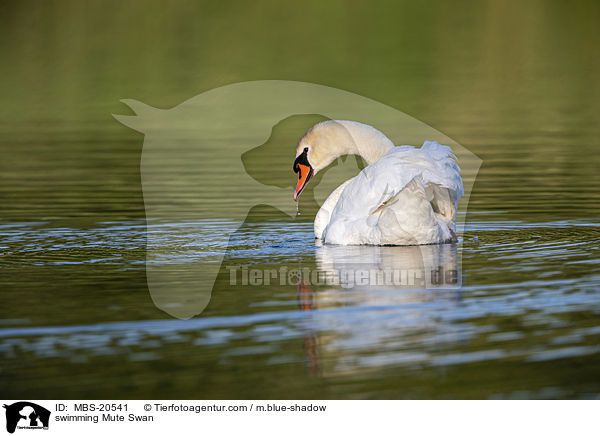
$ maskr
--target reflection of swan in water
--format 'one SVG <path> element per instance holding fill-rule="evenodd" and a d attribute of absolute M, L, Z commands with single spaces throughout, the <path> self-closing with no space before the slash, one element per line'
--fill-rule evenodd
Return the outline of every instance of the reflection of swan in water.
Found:
<path fill-rule="evenodd" d="M 455 244 L 406 246 L 337 246 L 323 245 L 316 250 L 317 265 L 319 272 L 316 278 L 320 279 L 319 284 L 331 285 L 348 289 L 361 290 L 425 289 L 434 288 L 458 288 L 461 284 L 461 276 L 459 268 L 457 248 Z"/>
<path fill-rule="evenodd" d="M 310 329 L 305 328 L 303 336 L 304 350 L 306 357 L 306 362 L 312 376 L 320 376 L 320 365 L 318 345 L 318 338 L 315 332 Z M 298 306 L 301 311 L 311 311 L 315 309 L 314 302 L 314 294 L 309 286 L 302 280 L 300 280 L 297 286 L 297 290 Z"/>
<path fill-rule="evenodd" d="M 298 286 L 298 306 L 301 311 L 311 311 L 315 315 L 305 319 L 304 348 L 307 366 L 313 376 L 324 376 L 351 373 L 369 367 L 427 361 L 428 355 L 423 350 L 421 341 L 435 335 L 442 342 L 459 340 L 459 334 L 455 332 L 450 321 L 439 314 L 455 307 L 460 297 L 461 276 L 456 244 L 421 246 L 319 246 L 316 251 L 317 269 L 309 274 L 305 271 Z M 353 311 L 325 311 L 320 313 L 318 309 L 330 309 L 356 307 Z"/>

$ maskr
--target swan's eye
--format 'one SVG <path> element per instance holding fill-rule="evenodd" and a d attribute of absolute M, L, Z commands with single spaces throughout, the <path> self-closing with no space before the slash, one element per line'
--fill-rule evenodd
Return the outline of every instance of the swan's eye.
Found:
<path fill-rule="evenodd" d="M 293 169 L 295 173 L 299 173 L 300 171 L 299 164 L 305 165 L 312 168 L 309 162 L 308 163 L 307 153 L 309 149 L 308 147 L 305 147 L 302 153 L 298 156 L 297 157 L 294 163 Z"/>

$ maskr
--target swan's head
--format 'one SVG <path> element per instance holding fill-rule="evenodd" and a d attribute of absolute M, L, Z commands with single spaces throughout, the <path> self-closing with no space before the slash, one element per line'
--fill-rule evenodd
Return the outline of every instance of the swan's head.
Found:
<path fill-rule="evenodd" d="M 340 121 L 330 120 L 314 125 L 302 138 L 298 144 L 293 169 L 298 176 L 297 186 L 294 193 L 294 200 L 298 201 L 298 198 L 305 188 L 312 177 L 330 164 L 338 157 L 348 153 L 348 145 L 353 143 L 352 138 L 347 130 Z"/>

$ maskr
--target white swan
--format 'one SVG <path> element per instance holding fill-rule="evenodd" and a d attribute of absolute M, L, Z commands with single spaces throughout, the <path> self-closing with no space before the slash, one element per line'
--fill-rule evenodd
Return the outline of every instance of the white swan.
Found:
<path fill-rule="evenodd" d="M 414 245 L 442 243 L 456 241 L 455 226 L 457 203 L 464 191 L 459 168 L 450 147 L 427 140 L 420 149 L 410 146 L 395 146 L 383 133 L 368 125 L 351 121 L 332 120 L 316 124 L 300 139 L 297 149 L 294 171 L 299 175 L 294 197 L 296 201 L 312 177 L 342 155 L 353 154 L 360 155 L 368 165 L 356 176 L 345 182 L 330 194 L 315 217 L 314 228 L 316 238 L 328 244 L 351 245 Z"/>

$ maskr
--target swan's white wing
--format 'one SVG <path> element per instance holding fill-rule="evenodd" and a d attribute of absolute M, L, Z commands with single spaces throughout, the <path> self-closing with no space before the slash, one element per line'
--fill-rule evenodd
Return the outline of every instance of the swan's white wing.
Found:
<path fill-rule="evenodd" d="M 357 176 L 349 181 L 342 191 L 329 215 L 328 223 L 321 232 L 325 242 L 337 244 L 393 244 L 404 245 L 442 242 L 452 238 L 457 201 L 463 193 L 460 171 L 450 148 L 428 140 L 420 149 L 408 146 L 396 147 L 375 163 L 367 167 Z"/>

